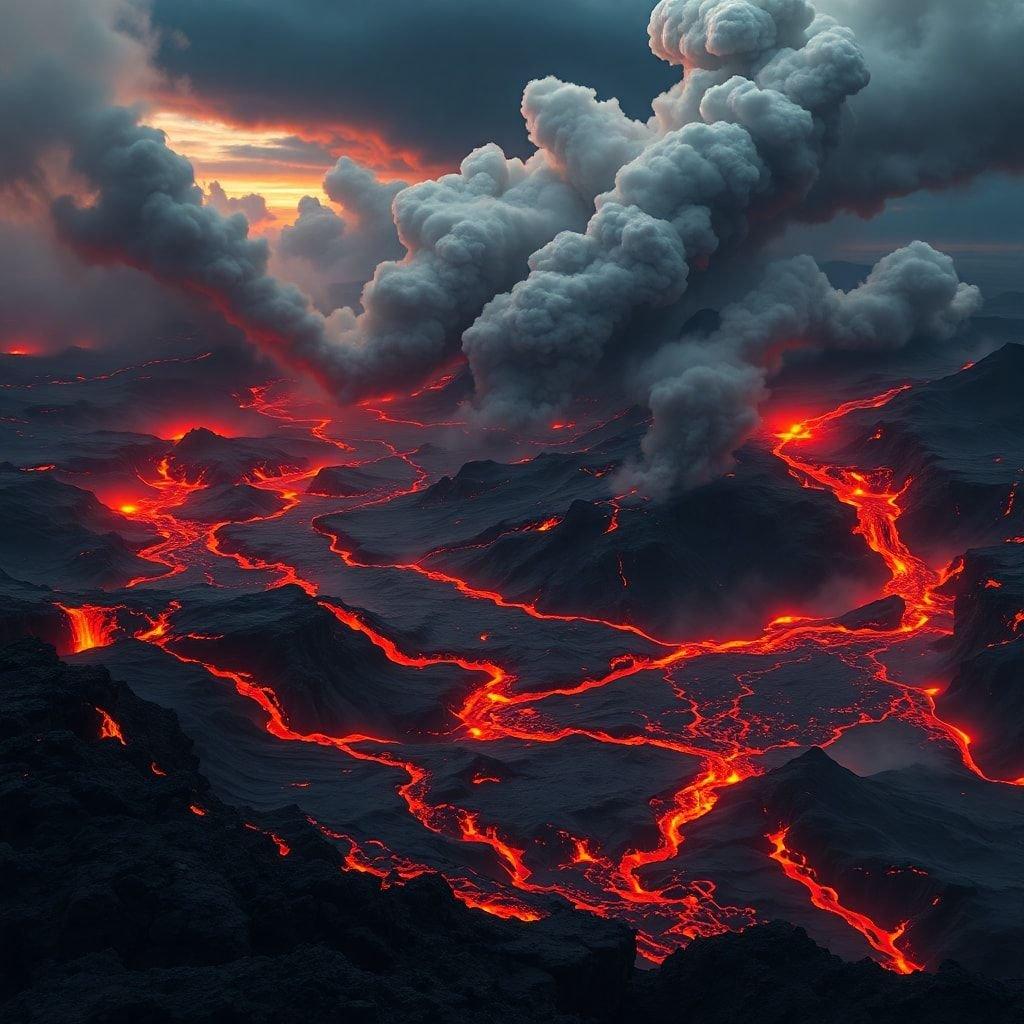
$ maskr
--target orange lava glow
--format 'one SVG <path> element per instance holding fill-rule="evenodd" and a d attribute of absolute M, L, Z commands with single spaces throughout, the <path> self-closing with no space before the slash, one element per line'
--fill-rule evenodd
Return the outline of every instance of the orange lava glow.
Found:
<path fill-rule="evenodd" d="M 96 710 L 100 717 L 100 738 L 111 738 L 115 739 L 122 745 L 126 745 L 126 741 L 120 726 L 112 717 L 108 712 L 96 706 Z"/>
<path fill-rule="evenodd" d="M 321 186 L 325 168 L 320 161 L 309 163 L 290 157 L 287 149 L 274 157 L 269 156 L 285 136 L 299 136 L 307 142 L 319 142 L 336 156 L 344 153 L 375 171 L 384 180 L 400 179 L 414 182 L 439 176 L 453 168 L 430 162 L 417 152 L 389 141 L 382 133 L 364 125 L 335 124 L 325 125 L 294 124 L 281 121 L 246 123 L 230 117 L 227 111 L 214 109 L 196 95 L 169 90 L 161 99 L 163 108 L 150 115 L 147 121 L 167 134 L 170 147 L 188 157 L 199 181 L 218 180 L 229 195 L 260 194 L 265 198 L 269 211 L 284 222 L 294 219 L 297 203 L 303 195 L 322 196 Z M 246 144 L 253 153 L 266 152 L 268 156 L 238 157 L 238 149 Z"/>
<path fill-rule="evenodd" d="M 787 876 L 802 885 L 808 890 L 813 905 L 841 918 L 851 927 L 862 934 L 874 950 L 884 957 L 884 964 L 897 973 L 906 975 L 922 970 L 924 966 L 913 961 L 897 947 L 896 942 L 902 938 L 906 929 L 906 921 L 890 931 L 885 930 L 865 915 L 852 910 L 843 905 L 838 894 L 834 889 L 819 882 L 813 868 L 808 865 L 805 857 L 787 846 L 788 826 L 766 837 L 772 845 L 771 858 L 780 864 Z"/>
<path fill-rule="evenodd" d="M 113 643 L 117 629 L 117 613 L 119 609 L 88 605 L 77 607 L 70 607 L 59 603 L 55 606 L 62 610 L 68 618 L 71 630 L 71 652 L 77 654 L 91 649 L 104 647 Z"/>
<path fill-rule="evenodd" d="M 246 822 L 245 828 L 259 833 L 265 836 L 272 841 L 276 848 L 279 856 L 286 857 L 291 853 L 291 847 L 287 842 L 275 833 L 261 829 L 254 824 Z"/>

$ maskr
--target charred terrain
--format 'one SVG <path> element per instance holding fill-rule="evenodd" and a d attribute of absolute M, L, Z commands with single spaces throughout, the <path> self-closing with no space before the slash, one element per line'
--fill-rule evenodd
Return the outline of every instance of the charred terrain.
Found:
<path fill-rule="evenodd" d="M 806 366 L 795 363 L 730 473 L 667 501 L 646 501 L 627 481 L 648 422 L 636 408 L 603 415 L 585 405 L 541 433 L 479 432 L 463 423 L 464 371 L 458 366 L 420 390 L 342 409 L 248 365 L 244 384 L 224 352 L 106 368 L 87 355 L 5 358 L 0 403 L 0 746 L 2 750 L 5 1019 L 31 1021 L 198 1020 L 535 1021 L 1013 1021 L 1024 1013 L 1023 845 L 1024 833 L 1024 425 L 1024 348 L 1007 341 L 1021 321 L 1003 317 L 999 330 L 975 323 L 976 359 L 903 361 L 884 376 L 851 363 L 831 367 L 827 402 Z"/>

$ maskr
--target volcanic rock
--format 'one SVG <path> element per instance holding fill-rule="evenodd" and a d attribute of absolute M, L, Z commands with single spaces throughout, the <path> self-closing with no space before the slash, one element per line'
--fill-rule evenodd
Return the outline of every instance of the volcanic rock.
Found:
<path fill-rule="evenodd" d="M 938 701 L 940 714 L 971 736 L 971 754 L 984 770 L 994 778 L 1014 780 L 1024 777 L 1024 544 L 1015 543 L 968 551 L 958 584 L 954 620 L 954 652 L 957 664 L 950 684 Z"/>
<path fill-rule="evenodd" d="M 347 466 L 331 466 L 322 468 L 311 481 L 306 489 L 307 493 L 333 497 L 355 497 L 392 488 L 397 481 L 411 482 L 414 474 L 407 462 L 397 458 L 383 460 L 359 467 Z"/>
<path fill-rule="evenodd" d="M 142 700 L 100 668 L 69 668 L 34 640 L 0 650 L 0 893 L 5 911 L 0 919 L 0 1015 L 29 1024 L 116 1021 L 305 1023 L 311 1020 L 395 1024 L 465 1022 L 570 1022 L 584 1015 L 609 1019 L 621 1002 L 632 970 L 633 943 L 626 929 L 558 908 L 530 929 L 461 907 L 441 880 L 431 877 L 382 892 L 370 876 L 342 873 L 340 855 L 294 810 L 266 819 L 225 806 L 210 791 L 172 714 Z M 124 738 L 104 736 L 104 712 Z"/>
<path fill-rule="evenodd" d="M 178 646 L 183 652 L 219 666 L 246 673 L 274 690 L 292 727 L 303 733 L 322 731 L 337 735 L 365 731 L 384 735 L 411 730 L 420 732 L 449 723 L 447 708 L 476 683 L 474 677 L 451 665 L 414 667 L 394 663 L 361 632 L 342 623 L 324 604 L 307 596 L 298 587 L 288 586 L 206 605 L 193 605 L 176 617 L 175 627 L 183 633 L 191 632 L 209 639 L 184 639 Z M 336 601 L 333 605 L 348 614 L 347 607 Z M 372 622 L 365 613 L 358 613 L 363 620 Z"/>
<path fill-rule="evenodd" d="M 1000 984 L 945 964 L 937 973 L 901 978 L 868 961 L 845 963 L 811 942 L 803 930 L 779 923 L 700 941 L 671 956 L 660 970 L 635 972 L 633 940 L 623 927 L 553 906 L 548 917 L 532 924 L 502 920 L 458 905 L 443 882 L 432 876 L 382 890 L 371 876 L 343 872 L 340 854 L 292 807 L 267 816 L 226 806 L 211 791 L 173 714 L 140 699 L 100 667 L 67 667 L 37 640 L 0 648 L 0 945 L 0 1016 L 27 1024 L 100 1024 L 113 1021 L 158 1021 L 164 1024 L 286 1024 L 370 1022 L 380 1024 L 570 1024 L 586 1020 L 620 1024 L 862 1024 L 954 1024 L 975 1019 L 997 1024 L 1020 1021 L 1024 1000 L 1020 985 Z M 816 752 L 801 762 L 838 778 Z"/>
<path fill-rule="evenodd" d="M 830 589 L 843 595 L 879 582 L 885 574 L 881 562 L 854 533 L 854 514 L 824 494 L 800 487 L 774 459 L 748 449 L 741 453 L 736 472 L 659 506 L 624 506 L 616 520 L 610 507 L 579 501 L 572 503 L 553 527 L 543 530 L 511 528 L 492 542 L 488 532 L 466 541 L 465 547 L 441 551 L 427 562 L 518 601 L 535 601 L 542 610 L 629 622 L 658 633 L 675 635 L 758 626 L 781 607 L 793 611 Z"/>
<path fill-rule="evenodd" d="M 811 906 L 809 895 L 770 858 L 769 833 L 788 828 L 787 843 L 811 864 L 819 881 L 838 891 L 844 905 L 891 929 L 908 922 L 899 946 L 932 967 L 953 958 L 972 970 L 1007 979 L 1024 977 L 1024 927 L 1016 910 L 1024 896 L 1020 870 L 1024 828 L 1024 809 L 1013 787 L 994 787 L 951 763 L 948 772 L 917 764 L 864 777 L 836 763 L 822 750 L 814 748 L 778 768 L 724 792 L 714 812 L 688 827 L 686 842 L 686 872 L 698 878 L 714 864 L 721 898 L 756 886 L 755 904 L 762 919 L 786 917 L 847 958 L 855 958 L 854 938 L 863 954 L 871 952 L 866 942 L 837 916 Z"/>
<path fill-rule="evenodd" d="M 853 418 L 862 424 L 857 441 L 851 447 L 851 461 L 860 465 L 895 467 L 899 481 L 911 481 L 907 498 L 899 503 L 904 511 L 899 526 L 916 547 L 924 545 L 938 557 L 969 546 L 1001 541 L 1008 537 L 1024 533 L 1024 493 L 1017 502 L 1017 487 L 1024 489 L 1024 435 L 1021 430 L 1021 394 L 1024 389 L 1024 345 L 1009 344 L 955 375 L 917 386 L 876 411 L 855 414 Z"/>
<path fill-rule="evenodd" d="M 9 465 L 0 465 L 0 569 L 17 579 L 63 589 L 100 588 L 123 584 L 127 580 L 151 570 L 152 564 L 137 557 L 136 552 L 159 538 L 107 508 L 90 492 L 59 481 L 47 474 L 22 472 Z"/>
<path fill-rule="evenodd" d="M 257 437 L 224 437 L 209 429 L 200 427 L 190 430 L 175 444 L 171 458 L 175 474 L 191 480 L 203 479 L 207 484 L 220 483 L 232 484 L 243 480 L 258 472 L 272 476 L 307 469 L 313 460 L 335 451 L 331 446 L 305 438 Z"/>
<path fill-rule="evenodd" d="M 246 483 L 217 485 L 197 491 L 175 510 L 175 514 L 181 518 L 208 524 L 245 521 L 270 515 L 284 507 L 282 499 L 274 492 L 247 484 Z"/>

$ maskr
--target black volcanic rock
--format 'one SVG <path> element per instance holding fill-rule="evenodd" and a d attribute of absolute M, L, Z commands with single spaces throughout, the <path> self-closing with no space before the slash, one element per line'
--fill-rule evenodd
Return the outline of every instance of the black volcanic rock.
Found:
<path fill-rule="evenodd" d="M 850 461 L 862 466 L 886 466 L 895 470 L 898 481 L 911 480 L 899 526 L 915 547 L 925 546 L 939 557 L 970 546 L 1001 541 L 1008 537 L 1024 533 L 1024 493 L 1017 499 L 1018 486 L 1024 492 L 1024 439 L 1020 397 L 1024 390 L 1024 345 L 1009 344 L 955 375 L 917 386 L 878 410 L 855 414 L 850 419 L 861 424 L 858 438 L 848 451 Z"/>
<path fill-rule="evenodd" d="M 295 810 L 266 819 L 225 806 L 210 793 L 173 715 L 141 700 L 101 668 L 69 668 L 38 642 L 24 642 L 0 651 L 0 945 L 0 1016 L 27 1024 L 119 1021 L 289 1024 L 314 1020 L 389 1024 L 569 1022 L 585 1015 L 609 1020 L 624 995 L 632 967 L 633 943 L 626 929 L 559 909 L 530 929 L 461 907 L 441 880 L 429 877 L 382 893 L 375 879 L 342 872 L 340 855 Z M 126 743 L 101 737 L 101 707 L 118 723 Z M 281 857 L 271 831 L 285 841 L 290 851 Z"/>
<path fill-rule="evenodd" d="M 307 493 L 333 497 L 349 497 L 360 496 L 392 488 L 398 481 L 409 482 L 413 479 L 413 471 L 405 461 L 396 458 L 380 460 L 365 466 L 330 466 L 321 468 L 306 487 Z"/>
<path fill-rule="evenodd" d="M 247 520 L 271 515 L 284 507 L 282 500 L 276 493 L 244 483 L 232 484 L 225 483 L 200 490 L 190 496 L 174 513 L 179 517 L 203 523 L 243 522 Z"/>
<path fill-rule="evenodd" d="M 469 462 L 462 466 L 454 476 L 444 476 L 425 491 L 419 500 L 420 505 L 449 502 L 477 498 L 492 491 L 509 482 L 511 478 L 508 465 L 490 460 Z"/>
<path fill-rule="evenodd" d="M 310 598 L 297 587 L 289 586 L 209 605 L 189 607 L 175 619 L 176 629 L 211 637 L 207 640 L 184 640 L 177 646 L 188 654 L 236 671 L 244 671 L 274 690 L 282 704 L 289 724 L 299 732 L 323 731 L 339 735 L 364 731 L 387 738 L 396 732 L 429 730 L 449 723 L 447 708 L 480 680 L 451 666 L 416 668 L 393 664 L 363 633 L 345 626 L 317 600 Z"/>
<path fill-rule="evenodd" d="M 55 646 L 63 646 L 68 629 L 66 616 L 54 603 L 54 595 L 47 588 L 39 587 L 16 580 L 0 570 L 0 647 L 26 637 L 38 637 Z"/>
<path fill-rule="evenodd" d="M 1024 635 L 1008 645 L 980 651 L 962 662 L 938 705 L 942 717 L 958 726 L 972 738 L 972 755 L 981 768 L 993 778 L 1010 781 L 1024 779 Z"/>
<path fill-rule="evenodd" d="M 110 587 L 152 570 L 153 564 L 136 557 L 136 552 L 160 538 L 101 504 L 91 492 L 61 482 L 46 473 L 21 472 L 13 467 L 0 465 L 0 569 L 18 579 L 64 589 Z"/>
<path fill-rule="evenodd" d="M 970 549 L 964 554 L 963 569 L 955 583 L 954 624 L 954 646 L 956 657 L 971 656 L 984 648 L 1006 644 L 1024 630 L 1015 624 L 1016 613 L 1024 609 L 1024 543 L 1005 543 L 983 548 Z"/>
<path fill-rule="evenodd" d="M 968 1021 L 1008 1023 L 1019 1019 L 1024 1001 L 1020 987 L 976 978 L 953 964 L 944 964 L 936 974 L 918 974 L 903 979 L 868 961 L 848 964 L 811 941 L 804 930 L 778 922 L 735 934 L 725 934 L 699 942 L 669 957 L 660 969 L 641 979 L 633 1024 L 661 1024 L 672 1021 L 700 1024 L 947 1024 L 963 1024 Z"/>
<path fill-rule="evenodd" d="M 241 481 L 257 472 L 274 475 L 307 469 L 314 460 L 335 452 L 334 447 L 311 440 L 307 437 L 283 438 L 279 435 L 272 437 L 224 437 L 205 427 L 191 429 L 174 446 L 171 456 L 172 465 L 177 473 L 191 480 L 203 479 L 207 484 L 222 483 L 232 484 Z"/>
<path fill-rule="evenodd" d="M 834 622 L 851 630 L 862 630 L 867 629 L 891 631 L 897 629 L 900 625 L 906 610 L 905 600 L 894 595 L 870 603 L 836 618 Z"/>
<path fill-rule="evenodd" d="M 885 576 L 881 562 L 854 533 L 853 513 L 822 493 L 800 487 L 774 459 L 749 449 L 742 451 L 736 472 L 662 505 L 624 506 L 615 527 L 610 507 L 575 501 L 552 529 L 484 532 L 460 548 L 439 552 L 429 562 L 518 601 L 535 601 L 543 610 L 627 621 L 659 633 L 685 634 L 759 625 L 782 610 L 794 611 L 832 586 L 847 596 L 850 589 L 867 589 Z M 483 484 L 491 476 L 478 473 L 470 478 Z"/>
<path fill-rule="evenodd" d="M 316 528 L 343 539 L 345 546 L 367 561 L 413 561 L 440 547 L 464 544 L 487 531 L 497 532 L 520 523 L 561 515 L 574 500 L 607 501 L 611 493 L 609 476 L 626 458 L 635 456 L 645 426 L 642 412 L 630 408 L 606 423 L 596 426 L 581 436 L 565 438 L 582 449 L 574 452 L 543 451 L 534 458 L 511 463 L 477 459 L 464 464 L 454 475 L 443 476 L 425 489 L 372 508 L 357 509 L 319 518 Z M 413 460 L 434 459 L 437 454 L 428 443 L 414 451 Z"/>
<path fill-rule="evenodd" d="M 822 750 L 814 748 L 778 768 L 725 792 L 712 814 L 692 824 L 687 831 L 685 871 L 695 878 L 713 866 L 725 897 L 736 887 L 746 893 L 757 892 L 754 903 L 763 919 L 786 917 L 810 930 L 819 941 L 842 944 L 837 951 L 850 958 L 869 946 L 837 917 L 812 907 L 808 894 L 770 859 L 769 833 L 788 827 L 787 845 L 808 859 L 821 882 L 840 892 L 844 906 L 866 914 L 887 929 L 908 922 L 900 947 L 931 967 L 953 958 L 970 969 L 1006 979 L 1024 978 L 1024 926 L 1017 911 L 1024 897 L 1021 870 L 1024 841 L 1024 807 L 1014 787 L 994 787 L 957 766 L 944 770 L 916 765 L 863 777 L 838 764 Z M 658 881 L 671 876 L 670 863 L 654 875 Z"/>
<path fill-rule="evenodd" d="M 954 653 L 957 663 L 950 685 L 938 700 L 940 714 L 972 736 L 971 753 L 988 775 L 1009 781 L 1024 777 L 1024 544 L 1018 543 L 968 551 L 958 584 L 955 604 Z"/>

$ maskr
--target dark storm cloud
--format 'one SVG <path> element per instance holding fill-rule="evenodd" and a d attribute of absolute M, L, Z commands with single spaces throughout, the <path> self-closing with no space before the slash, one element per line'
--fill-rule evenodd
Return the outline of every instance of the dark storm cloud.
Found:
<path fill-rule="evenodd" d="M 110 101 L 118 87 L 140 95 L 152 81 L 145 38 L 145 13 L 128 0 L 35 0 L 5 6 L 0 33 L 0 187 L 14 183 L 42 183 L 41 157 L 54 145 L 65 144 L 75 137 L 87 112 Z"/>
<path fill-rule="evenodd" d="M 360 0 L 259 0 L 155 0 L 152 21 L 163 33 L 157 63 L 172 74 L 188 76 L 198 101 L 243 121 L 307 126 L 345 124 L 381 134 L 392 143 L 421 152 L 432 162 L 454 165 L 473 147 L 493 140 L 510 154 L 525 155 L 529 150 L 518 109 L 522 89 L 530 79 L 550 75 L 595 86 L 603 96 L 617 95 L 630 113 L 645 116 L 651 97 L 670 84 L 674 74 L 648 52 L 644 36 L 651 0 L 399 0 L 379 4 Z"/>
<path fill-rule="evenodd" d="M 885 199 L 925 188 L 944 188 L 994 169 L 1020 173 L 1024 168 L 1024 4 L 1015 0 L 818 0 L 818 7 L 853 27 L 864 48 L 872 74 L 872 86 L 851 102 L 851 119 L 809 205 L 808 216 L 827 217 L 838 206 L 876 213 Z"/>
<path fill-rule="evenodd" d="M 329 167 L 335 162 L 327 148 L 319 143 L 306 141 L 296 136 L 285 136 L 271 140 L 272 144 L 264 145 L 246 144 L 224 145 L 224 152 L 230 156 L 241 159 L 253 159 L 292 166 Z"/>

